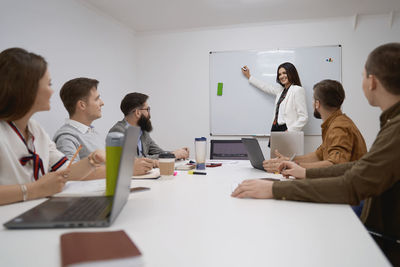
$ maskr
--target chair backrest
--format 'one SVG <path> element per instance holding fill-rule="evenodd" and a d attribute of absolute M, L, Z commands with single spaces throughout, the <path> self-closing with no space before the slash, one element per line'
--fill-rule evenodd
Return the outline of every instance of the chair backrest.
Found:
<path fill-rule="evenodd" d="M 224 159 L 243 160 L 247 160 L 248 158 L 247 151 L 243 144 L 241 140 L 211 140 L 210 155 L 210 159 Z"/>
<path fill-rule="evenodd" d="M 276 157 L 275 152 L 276 148 L 283 156 L 291 157 L 293 154 L 298 155 L 304 155 L 304 132 L 286 131 L 288 132 L 271 132 L 270 141 L 271 146 L 270 153 L 270 157 L 271 159 Z"/>

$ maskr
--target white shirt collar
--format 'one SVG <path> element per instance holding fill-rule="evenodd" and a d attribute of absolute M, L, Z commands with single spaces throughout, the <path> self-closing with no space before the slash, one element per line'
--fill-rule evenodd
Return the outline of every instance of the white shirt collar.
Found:
<path fill-rule="evenodd" d="M 72 126 L 78 130 L 83 134 L 88 132 L 92 130 L 93 128 L 93 126 L 88 126 L 77 121 L 76 120 L 66 119 L 66 124 L 68 124 Z"/>

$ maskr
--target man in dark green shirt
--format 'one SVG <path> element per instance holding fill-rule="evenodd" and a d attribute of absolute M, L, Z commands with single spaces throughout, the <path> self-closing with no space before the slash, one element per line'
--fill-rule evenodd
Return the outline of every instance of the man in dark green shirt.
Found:
<path fill-rule="evenodd" d="M 400 265 L 400 138 L 400 43 L 390 43 L 379 47 L 372 51 L 368 57 L 363 74 L 363 91 L 370 105 L 380 107 L 382 111 L 380 118 L 380 130 L 377 137 L 369 151 L 357 161 L 336 165 L 324 168 L 310 169 L 305 169 L 292 162 L 284 161 L 279 167 L 283 175 L 292 175 L 299 180 L 280 182 L 273 182 L 262 180 L 247 180 L 240 184 L 231 195 L 240 198 L 270 198 L 329 203 L 344 203 L 356 205 L 362 200 L 366 200 L 362 212 L 361 219 L 369 230 L 379 233 L 384 238 L 376 239 L 378 244 L 389 259 L 396 266 Z"/>

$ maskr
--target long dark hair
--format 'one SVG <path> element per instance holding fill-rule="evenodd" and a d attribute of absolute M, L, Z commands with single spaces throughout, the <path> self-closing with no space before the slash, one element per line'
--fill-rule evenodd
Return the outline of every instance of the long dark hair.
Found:
<path fill-rule="evenodd" d="M 43 57 L 40 56 L 20 48 L 10 48 L 0 52 L 0 120 L 16 120 L 22 118 L 32 107 L 36 98 L 39 85 L 39 81 L 44 75 L 47 68 L 47 64 Z"/>
<path fill-rule="evenodd" d="M 284 86 L 280 81 L 279 78 L 279 70 L 280 68 L 284 68 L 286 71 L 289 82 L 294 85 L 301 86 L 302 86 L 301 83 L 297 70 L 293 64 L 289 62 L 285 62 L 280 65 L 279 66 L 277 69 L 277 73 L 276 82 Z"/>

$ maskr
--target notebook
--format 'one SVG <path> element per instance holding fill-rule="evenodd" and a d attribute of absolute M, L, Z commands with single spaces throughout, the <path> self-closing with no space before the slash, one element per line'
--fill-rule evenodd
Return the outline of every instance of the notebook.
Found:
<path fill-rule="evenodd" d="M 143 266 L 142 254 L 126 233 L 122 230 L 118 231 L 96 232 L 75 232 L 63 234 L 60 238 L 61 256 L 61 262 L 63 267 L 70 266 L 111 266 L 115 267 L 122 266 Z"/>
<path fill-rule="evenodd" d="M 271 132 L 270 141 L 271 148 L 270 151 L 270 157 L 271 159 L 276 157 L 275 150 L 279 150 L 279 153 L 287 157 L 291 157 L 293 154 L 298 155 L 304 155 L 304 132 L 286 131 L 288 132 Z"/>
<path fill-rule="evenodd" d="M 140 128 L 136 127 L 129 127 L 125 133 L 122 152 L 118 172 L 118 174 L 114 196 L 70 197 L 52 197 L 48 200 L 9 221 L 4 224 L 5 228 L 14 229 L 39 228 L 60 228 L 83 227 L 106 227 L 111 225 L 122 209 L 127 201 L 130 191 L 130 184 L 135 156 L 132 152 L 137 150 L 137 141 L 139 137 Z"/>
<path fill-rule="evenodd" d="M 143 175 L 134 175 L 130 178 L 135 179 L 157 179 L 161 177 L 159 168 L 155 168 L 153 169 L 147 173 Z"/>
<path fill-rule="evenodd" d="M 242 141 L 248 153 L 248 157 L 250 161 L 252 166 L 257 169 L 264 170 L 263 166 L 264 156 L 260 147 L 257 139 L 253 138 L 242 138 Z"/>

